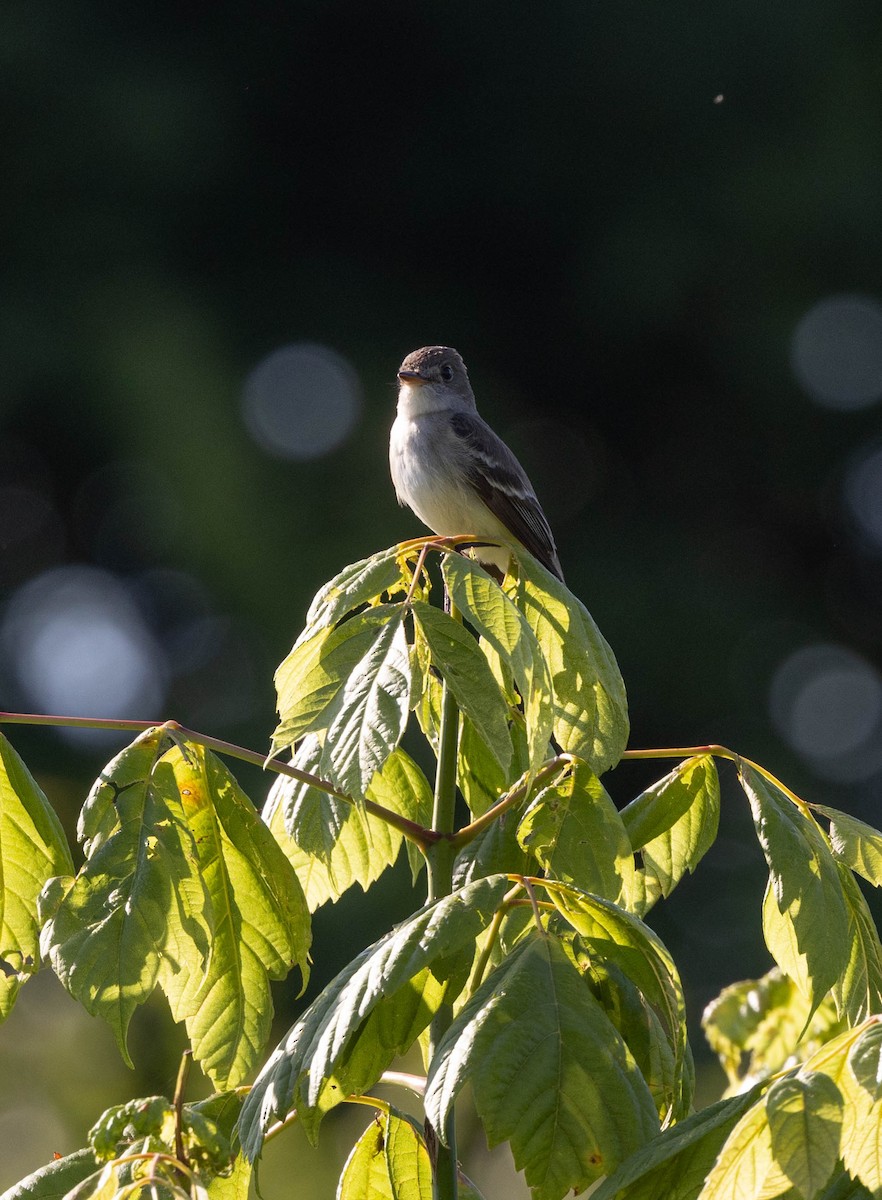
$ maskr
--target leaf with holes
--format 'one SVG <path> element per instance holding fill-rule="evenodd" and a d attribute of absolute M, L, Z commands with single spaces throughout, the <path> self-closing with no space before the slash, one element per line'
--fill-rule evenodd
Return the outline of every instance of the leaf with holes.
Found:
<path fill-rule="evenodd" d="M 521 819 L 518 828 L 518 839 L 522 847 L 536 858 L 552 877 L 615 901 L 633 891 L 634 866 L 631 846 L 620 816 L 603 786 L 586 763 L 577 759 L 560 781 L 540 790 Z"/>
<path fill-rule="evenodd" d="M 41 896 L 41 913 L 45 922 L 40 948 L 65 986 L 90 1014 L 103 1016 L 111 1026 L 127 1063 L 126 1033 L 133 1012 L 152 993 L 174 928 L 196 970 L 204 969 L 213 928 L 204 882 L 200 875 L 196 845 L 179 795 L 156 788 L 154 773 L 164 732 L 154 728 L 141 736 L 106 766 L 90 795 L 80 826 L 91 854 L 74 879 L 51 881 Z"/>
<path fill-rule="evenodd" d="M 230 773 L 216 757 L 199 746 L 188 743 L 185 752 L 177 747 L 168 752 L 154 770 L 154 791 L 170 803 L 179 796 L 196 849 L 199 873 L 207 892 L 213 917 L 211 953 L 206 966 L 196 960 L 181 926 L 173 927 L 174 941 L 162 958 L 160 981 L 176 1019 L 185 1021 L 194 1056 L 217 1087 L 235 1088 L 256 1063 L 269 1035 L 273 1012 L 269 980 L 285 978 L 296 963 L 306 984 L 309 972 L 310 920 L 305 898 L 290 863 Z"/>

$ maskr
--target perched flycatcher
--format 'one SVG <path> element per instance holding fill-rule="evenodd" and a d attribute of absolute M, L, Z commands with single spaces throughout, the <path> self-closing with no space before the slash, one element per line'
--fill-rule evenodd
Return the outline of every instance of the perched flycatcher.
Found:
<path fill-rule="evenodd" d="M 474 535 L 476 542 L 486 539 L 523 547 L 563 582 L 563 575 L 551 530 L 526 473 L 510 450 L 479 415 L 465 365 L 456 349 L 430 345 L 407 355 L 397 373 L 400 386 L 396 417 L 390 436 L 390 468 L 399 504 L 408 506 L 438 536 Z M 508 550 L 483 546 L 475 550 L 479 560 L 505 571 L 510 557 Z"/>

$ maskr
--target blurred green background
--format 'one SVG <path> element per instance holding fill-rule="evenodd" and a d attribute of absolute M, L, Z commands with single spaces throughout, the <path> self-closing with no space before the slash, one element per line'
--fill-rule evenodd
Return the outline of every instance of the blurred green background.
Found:
<path fill-rule="evenodd" d="M 330 2 L 117 5 L 91 0 L 7 0 L 0 21 L 4 262 L 0 290 L 0 707 L 167 719 L 264 749 L 273 725 L 272 671 L 295 639 L 312 593 L 344 564 L 421 531 L 416 518 L 396 506 L 385 459 L 397 364 L 409 350 L 434 341 L 455 345 L 467 361 L 482 413 L 523 459 L 554 527 L 569 585 L 586 602 L 616 651 L 630 692 L 634 747 L 721 742 L 763 762 L 808 798 L 844 807 L 878 824 L 882 744 L 882 221 L 881 28 L 875 6 L 851 0 L 722 5 L 669 3 Z M 134 1020 L 135 1080 L 120 1064 L 109 1033 L 79 1012 L 48 976 L 29 984 L 0 1039 L 0 1188 L 52 1156 L 78 1147 L 100 1109 L 133 1093 L 171 1088 L 182 1042 L 158 1002 Z M 759 917 L 764 871 L 743 800 L 726 780 L 721 838 L 700 869 L 652 919 L 680 963 L 694 1017 L 724 983 L 767 969 Z M 316 921 L 315 988 L 415 902 L 404 870 Z M 72 829 L 86 786 L 122 740 L 14 729 L 12 737 Z M 329 1134 L 321 1154 L 297 1160 L 303 1188 L 329 1196 L 345 1142 Z M 663 769 L 628 764 L 608 778 L 621 804 Z M 295 1013 L 293 979 L 278 994 L 280 1032 Z M 259 772 L 239 774 L 258 805 L 267 787 Z"/>

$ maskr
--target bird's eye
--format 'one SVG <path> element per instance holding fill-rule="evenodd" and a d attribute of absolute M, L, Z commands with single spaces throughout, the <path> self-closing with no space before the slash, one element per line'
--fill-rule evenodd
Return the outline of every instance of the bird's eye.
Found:
<path fill-rule="evenodd" d="M 444 363 L 440 369 L 440 374 L 443 380 L 449 382 L 453 377 L 454 372 L 452 366 L 448 363 Z"/>

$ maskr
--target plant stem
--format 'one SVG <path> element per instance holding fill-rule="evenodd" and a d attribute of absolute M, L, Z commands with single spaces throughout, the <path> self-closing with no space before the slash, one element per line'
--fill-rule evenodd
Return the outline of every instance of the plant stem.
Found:
<path fill-rule="evenodd" d="M 242 746 L 192 730 L 173 720 L 164 722 L 123 719 L 112 719 L 0 712 L 0 724 L 16 724 L 38 726 L 97 729 L 140 733 L 155 728 L 164 728 L 172 735 L 178 734 L 191 741 L 223 754 L 295 779 L 347 803 L 356 804 L 352 797 L 336 788 L 329 782 L 276 758 L 271 758 Z M 424 852 L 429 844 L 437 840 L 432 831 L 369 799 L 362 800 L 365 811 L 397 829 Z"/>
<path fill-rule="evenodd" d="M 451 838 L 455 825 L 456 773 L 458 742 L 459 710 L 452 692 L 445 680 L 443 684 L 438 756 L 435 781 L 432 830 L 437 839 L 427 852 L 429 883 L 428 901 L 431 903 L 449 894 L 452 889 L 452 872 L 456 849 Z"/>
<path fill-rule="evenodd" d="M 450 837 L 455 828 L 456 774 L 459 731 L 459 709 L 446 679 L 443 684 L 432 824 L 432 831 L 439 839 L 426 849 L 429 884 L 428 899 L 430 904 L 451 893 L 454 861 L 456 849 Z M 433 1153 L 433 1200 L 455 1200 L 458 1195 L 458 1179 L 455 1119 L 452 1107 L 443 1131 L 444 1145 L 438 1136 L 430 1149 Z M 431 1023 L 429 1033 L 429 1061 L 434 1058 L 438 1046 L 452 1021 L 452 1007 L 445 1003 L 440 1006 Z M 451 601 L 450 614 L 456 619 L 458 614 Z"/>
<path fill-rule="evenodd" d="M 457 852 L 508 810 L 524 801 L 528 793 L 535 788 L 544 786 L 556 775 L 569 766 L 571 761 L 569 755 L 559 755 L 543 764 L 531 779 L 523 779 L 505 794 L 478 818 L 456 831 L 450 840 L 453 847 Z"/>
<path fill-rule="evenodd" d="M 183 1138 L 183 1115 L 184 1095 L 192 1059 L 192 1050 L 187 1048 L 182 1055 L 178 1073 L 174 1097 L 175 1127 L 175 1152 L 179 1161 L 185 1165 L 189 1166 L 184 1147 Z"/>

